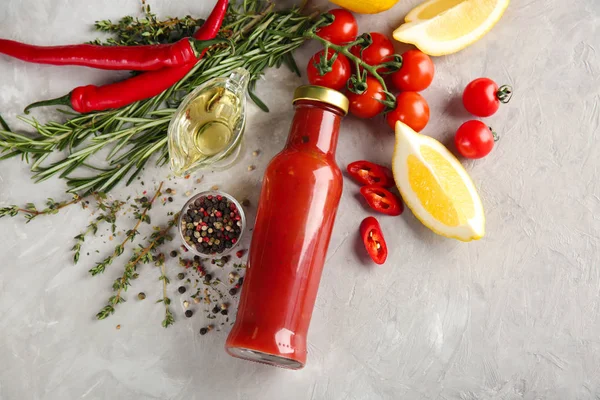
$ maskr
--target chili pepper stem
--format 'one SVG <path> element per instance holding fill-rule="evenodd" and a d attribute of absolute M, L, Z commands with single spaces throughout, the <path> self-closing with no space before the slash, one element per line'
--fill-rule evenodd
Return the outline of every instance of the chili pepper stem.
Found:
<path fill-rule="evenodd" d="M 33 108 L 48 106 L 58 106 L 63 105 L 72 108 L 71 103 L 71 93 L 68 93 L 67 95 L 52 99 L 35 102 L 27 106 L 24 110 L 24 114 L 29 114 L 30 110 Z"/>
<path fill-rule="evenodd" d="M 224 39 L 201 40 L 190 38 L 190 44 L 197 58 L 201 57 L 203 52 L 213 46 L 226 43 L 232 47 L 232 52 L 234 51 L 232 42 L 228 40 Z"/>

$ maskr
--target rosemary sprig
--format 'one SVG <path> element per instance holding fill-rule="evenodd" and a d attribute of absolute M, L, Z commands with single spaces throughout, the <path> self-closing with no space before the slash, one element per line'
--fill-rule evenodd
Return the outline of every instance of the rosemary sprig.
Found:
<path fill-rule="evenodd" d="M 250 96 L 258 106 L 268 112 L 267 106 L 253 93 L 256 83 L 268 67 L 278 67 L 284 64 L 297 73 L 298 68 L 291 54 L 307 40 L 305 34 L 326 21 L 315 14 L 307 16 L 302 14 L 298 8 L 287 10 L 274 10 L 274 5 L 264 0 L 241 0 L 230 7 L 220 35 L 231 40 L 233 47 L 211 49 L 181 81 L 156 97 L 135 103 L 123 108 L 81 115 L 66 111 L 69 118 L 65 123 L 51 122 L 43 124 L 32 118 L 18 117 L 35 129 L 38 135 L 30 135 L 0 130 L 0 159 L 21 156 L 30 166 L 35 181 L 42 181 L 55 176 L 66 179 L 70 193 L 108 192 L 124 179 L 129 185 L 151 159 L 160 167 L 168 161 L 167 139 L 166 134 L 169 123 L 183 97 L 199 85 L 213 78 L 224 75 L 241 66 L 251 72 Z M 106 164 L 99 166 L 90 164 L 90 157 L 103 149 L 107 150 Z M 48 156 L 58 152 L 66 152 L 67 156 L 52 163 L 46 163 Z M 80 176 L 74 174 L 84 169 L 90 170 L 91 174 Z M 124 35 L 127 27 L 114 28 Z"/>
<path fill-rule="evenodd" d="M 104 203 L 105 195 L 103 194 L 96 194 L 96 198 L 98 202 L 98 208 L 106 213 L 101 214 L 92 221 L 88 225 L 84 231 L 74 237 L 76 242 L 71 250 L 74 251 L 73 260 L 76 265 L 80 257 L 80 253 L 81 247 L 85 241 L 85 237 L 89 234 L 95 235 L 98 230 L 98 224 L 103 221 L 111 224 L 111 231 L 114 235 L 116 231 L 116 225 L 117 213 L 122 207 L 126 203 L 122 201 L 116 200 L 107 205 Z"/>
<path fill-rule="evenodd" d="M 27 223 L 31 222 L 32 220 L 41 215 L 50 215 L 57 214 L 62 209 L 73 204 L 79 203 L 83 198 L 77 195 L 74 195 L 73 199 L 69 201 L 56 202 L 53 198 L 48 198 L 46 202 L 46 208 L 38 210 L 35 204 L 31 203 L 27 203 L 24 207 L 13 205 L 0 208 L 0 218 L 7 216 L 14 217 L 20 213 L 24 214 Z"/>
<path fill-rule="evenodd" d="M 112 254 L 108 256 L 94 267 L 89 270 L 90 274 L 94 276 L 98 274 L 103 273 L 108 265 L 112 264 L 115 258 L 119 257 L 124 252 L 124 248 L 127 242 L 129 241 L 133 242 L 135 238 L 139 233 L 137 230 L 142 222 L 150 223 L 150 218 L 147 214 L 155 200 L 161 195 L 161 190 L 164 182 L 161 182 L 153 197 L 149 200 L 145 198 L 140 199 L 141 203 L 141 211 L 139 210 L 134 214 L 137 222 L 131 230 L 127 231 L 125 239 L 119 244 L 115 248 Z"/>
<path fill-rule="evenodd" d="M 126 301 L 122 295 L 122 291 L 126 291 L 131 284 L 131 280 L 136 279 L 137 275 L 136 270 L 139 263 L 150 263 L 153 259 L 151 252 L 159 246 L 172 239 L 168 232 L 177 224 L 179 214 L 175 214 L 164 229 L 160 230 L 155 230 L 151 236 L 151 242 L 145 247 L 141 246 L 135 250 L 129 262 L 125 265 L 123 275 L 115 280 L 112 287 L 116 294 L 112 295 L 108 300 L 108 304 L 99 311 L 96 315 L 97 319 L 104 319 L 111 315 L 115 312 L 115 306 Z M 164 266 L 164 255 L 161 260 Z"/>

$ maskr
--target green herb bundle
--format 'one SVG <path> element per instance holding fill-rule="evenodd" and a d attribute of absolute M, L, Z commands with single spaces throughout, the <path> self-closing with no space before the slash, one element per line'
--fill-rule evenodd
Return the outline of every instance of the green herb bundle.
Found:
<path fill-rule="evenodd" d="M 34 118 L 18 117 L 37 131 L 34 135 L 12 132 L 4 123 L 0 135 L 0 160 L 19 156 L 30 165 L 34 180 L 38 182 L 57 176 L 66 180 L 71 193 L 85 194 L 97 191 L 107 193 L 124 179 L 128 185 L 136 178 L 150 160 L 161 166 L 168 162 L 167 131 L 170 120 L 184 96 L 199 85 L 215 77 L 224 75 L 237 68 L 244 67 L 251 73 L 250 96 L 258 106 L 268 112 L 267 106 L 253 93 L 256 83 L 267 67 L 278 67 L 285 64 L 299 75 L 292 53 L 306 40 L 306 32 L 314 30 L 325 19 L 301 14 L 301 9 L 275 10 L 273 4 L 263 0 L 245 0 L 231 4 L 220 34 L 231 41 L 232 46 L 212 49 L 179 83 L 156 97 L 135 103 L 123 108 L 80 115 L 63 110 L 68 117 L 67 121 L 41 123 Z M 146 18 L 139 20 L 128 16 L 116 24 L 106 21 L 96 23 L 97 29 L 113 33 L 115 37 L 104 44 L 132 44 L 132 37 L 142 45 L 163 41 L 173 42 L 188 34 L 188 28 L 198 21 L 189 18 L 165 20 L 174 22 L 166 37 L 161 36 L 169 24 L 159 20 L 146 8 Z M 107 151 L 106 163 L 95 165 L 90 157 L 101 151 Z M 52 161 L 58 155 L 63 158 Z"/>

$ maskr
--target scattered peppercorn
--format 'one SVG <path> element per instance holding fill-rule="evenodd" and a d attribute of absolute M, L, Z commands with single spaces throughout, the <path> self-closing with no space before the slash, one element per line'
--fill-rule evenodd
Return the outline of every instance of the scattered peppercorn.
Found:
<path fill-rule="evenodd" d="M 205 335 L 208 331 L 208 329 L 206 328 L 201 328 L 199 333 L 201 334 L 199 335 Z"/>
<path fill-rule="evenodd" d="M 245 199 L 242 201 L 242 205 L 246 207 L 250 205 L 250 203 L 249 199 Z"/>
<path fill-rule="evenodd" d="M 224 315 L 228 315 L 228 310 L 226 309 L 222 310 L 221 309 L 221 314 Z"/>
<path fill-rule="evenodd" d="M 219 313 L 221 310 L 219 306 L 216 306 L 212 309 L 212 313 L 215 314 Z"/>
<path fill-rule="evenodd" d="M 173 197 L 168 197 L 168 201 L 171 202 L 173 202 Z"/>
<path fill-rule="evenodd" d="M 210 274 L 206 274 L 204 278 L 205 282 L 210 282 L 212 279 L 212 275 Z"/>
<path fill-rule="evenodd" d="M 193 311 L 191 310 L 186 310 L 185 312 L 185 316 L 188 318 L 192 317 L 193 313 Z"/>
<path fill-rule="evenodd" d="M 179 273 L 177 276 L 178 279 L 181 280 L 185 278 L 185 274 L 183 273 Z"/>
<path fill-rule="evenodd" d="M 139 295 L 137 296 L 139 300 L 144 300 L 146 297 L 145 293 L 141 292 L 137 294 Z"/>
<path fill-rule="evenodd" d="M 237 290 L 236 288 L 232 288 L 229 290 L 229 294 L 233 296 L 237 294 Z"/>
<path fill-rule="evenodd" d="M 167 188 L 165 192 L 168 194 L 172 194 L 172 189 L 171 188 Z"/>
<path fill-rule="evenodd" d="M 186 292 L 186 288 L 184 286 L 180 286 L 178 289 L 178 291 L 181 295 L 182 294 Z"/>
<path fill-rule="evenodd" d="M 175 250 L 174 250 L 170 252 L 170 256 L 174 258 L 178 256 L 178 252 Z"/>

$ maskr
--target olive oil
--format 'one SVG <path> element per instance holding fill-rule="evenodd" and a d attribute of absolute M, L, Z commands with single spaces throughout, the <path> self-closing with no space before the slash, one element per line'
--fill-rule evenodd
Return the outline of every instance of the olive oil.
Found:
<path fill-rule="evenodd" d="M 198 88 L 183 101 L 170 124 L 168 143 L 171 169 L 177 175 L 182 175 L 203 167 L 224 167 L 227 162 L 238 151 L 245 123 L 245 94 L 250 75 L 245 69 L 237 69 L 231 73 L 230 77 L 213 79 Z"/>

